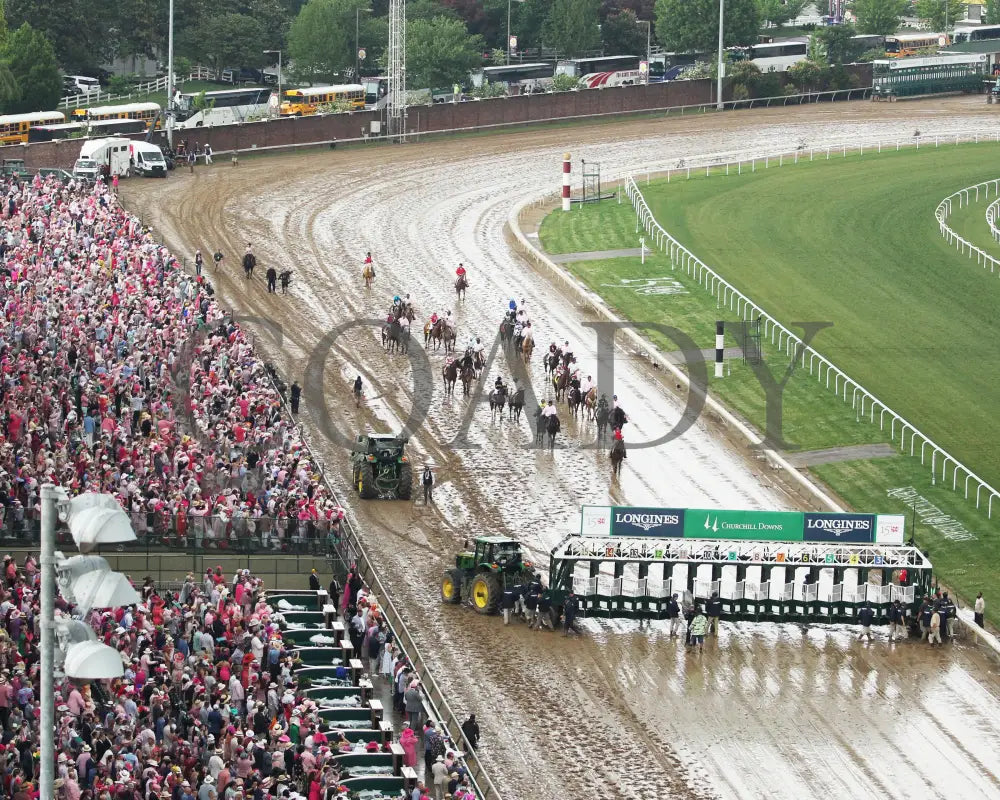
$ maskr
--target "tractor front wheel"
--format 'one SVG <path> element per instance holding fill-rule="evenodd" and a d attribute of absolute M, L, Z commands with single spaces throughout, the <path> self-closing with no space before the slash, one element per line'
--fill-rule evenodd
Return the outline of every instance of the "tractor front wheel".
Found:
<path fill-rule="evenodd" d="M 357 487 L 359 495 L 362 499 L 372 499 L 378 496 L 376 492 L 374 472 L 372 465 L 366 462 L 362 464 L 358 472 Z"/>
<path fill-rule="evenodd" d="M 460 588 L 461 584 L 461 576 L 454 570 L 446 570 L 442 576 L 441 585 L 441 598 L 443 603 L 450 604 L 456 604 L 460 602 L 461 596 Z"/>
<path fill-rule="evenodd" d="M 489 573 L 483 573 L 475 577 L 472 582 L 470 595 L 473 606 L 478 613 L 485 615 L 490 615 L 496 613 L 501 595 L 500 586 L 497 576 Z"/>

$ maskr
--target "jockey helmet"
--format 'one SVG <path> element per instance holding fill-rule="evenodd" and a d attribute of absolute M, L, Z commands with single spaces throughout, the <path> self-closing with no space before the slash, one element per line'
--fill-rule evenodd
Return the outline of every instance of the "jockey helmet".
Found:
<path fill-rule="evenodd" d="M 393 301 L 394 303 L 398 303 L 400 300 L 400 298 L 397 294 L 395 297 L 394 295 Z"/>

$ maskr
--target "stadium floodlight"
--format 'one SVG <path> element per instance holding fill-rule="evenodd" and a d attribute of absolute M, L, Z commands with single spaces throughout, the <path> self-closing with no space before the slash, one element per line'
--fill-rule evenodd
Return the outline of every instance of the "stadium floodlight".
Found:
<path fill-rule="evenodd" d="M 66 491 L 51 484 L 41 486 L 41 530 L 40 553 L 41 576 L 40 641 L 41 648 L 40 735 L 40 797 L 54 798 L 55 704 L 56 638 L 62 641 L 64 674 L 75 679 L 89 681 L 123 676 L 123 665 L 119 651 L 93 640 L 93 632 L 81 621 L 55 620 L 55 599 L 58 585 L 65 595 L 84 615 L 94 608 L 105 608 L 138 604 L 140 598 L 125 576 L 111 571 L 107 562 L 98 556 L 87 555 L 66 559 L 55 548 L 57 520 L 66 522 L 74 541 L 83 554 L 100 545 L 134 541 L 136 537 L 128 517 L 113 496 L 87 492 L 70 500 Z"/>
<path fill-rule="evenodd" d="M 64 664 L 64 671 L 67 676 L 78 680 L 89 681 L 123 677 L 124 671 L 121 656 L 117 650 L 98 642 L 85 642 L 72 645 L 66 654 Z"/>
<path fill-rule="evenodd" d="M 85 493 L 67 502 L 60 515 L 67 523 L 74 541 L 82 553 L 87 553 L 97 545 L 136 541 L 136 536 L 127 515 L 113 496 L 95 493 Z"/>
<path fill-rule="evenodd" d="M 56 566 L 58 588 L 63 597 L 71 603 L 76 604 L 77 598 L 74 589 L 76 581 L 82 576 L 92 572 L 110 572 L 110 565 L 103 557 L 95 555 L 80 555 L 64 558 L 62 553 L 56 552 Z"/>

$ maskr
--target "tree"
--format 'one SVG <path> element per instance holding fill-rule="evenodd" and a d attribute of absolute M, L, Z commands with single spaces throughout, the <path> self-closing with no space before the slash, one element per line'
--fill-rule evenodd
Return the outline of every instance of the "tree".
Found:
<path fill-rule="evenodd" d="M 988 24 L 991 25 L 1000 24 L 1000 0 L 986 0 L 984 19 L 984 24 Z"/>
<path fill-rule="evenodd" d="M 760 20 L 762 24 L 779 27 L 799 17 L 807 4 L 807 0 L 762 0 L 756 0 Z"/>
<path fill-rule="evenodd" d="M 436 0 L 410 0 L 406 4 L 406 17 L 408 22 L 420 19 L 432 19 L 439 16 L 446 16 L 459 17 L 452 8 L 444 5 Z M 387 14 L 387 9 L 384 15 Z"/>
<path fill-rule="evenodd" d="M 24 113 L 54 109 L 58 104 L 62 91 L 62 82 L 53 46 L 46 36 L 25 23 L 8 36 L 2 52 L 2 59 L 13 81 L 4 88 L 0 79 L 0 96 L 3 100 L 3 113 Z"/>
<path fill-rule="evenodd" d="M 656 30 L 658 38 L 667 50 L 679 52 L 712 52 L 717 50 L 719 13 L 719 6 L 717 0 L 656 0 Z M 746 46 L 756 43 L 759 26 L 759 17 L 756 0 L 727 0 L 724 9 L 724 46 Z"/>
<path fill-rule="evenodd" d="M 413 88 L 432 88 L 448 87 L 466 82 L 469 72 L 482 63 L 483 42 L 479 36 L 471 36 L 461 20 L 445 17 L 437 17 L 431 20 L 417 20 L 407 25 L 407 85 Z"/>
<path fill-rule="evenodd" d="M 545 24 L 549 14 L 552 0 L 525 0 L 512 5 L 512 33 L 518 37 L 518 45 L 521 49 L 529 47 L 534 48 L 541 47 L 544 42 L 544 36 Z"/>
<path fill-rule="evenodd" d="M 202 31 L 203 53 L 218 71 L 229 67 L 258 66 L 263 62 L 265 45 L 265 32 L 262 25 L 252 17 L 243 14 L 229 13 L 210 18 L 204 25 Z"/>
<path fill-rule="evenodd" d="M 566 57 L 574 57 L 599 49 L 601 40 L 598 16 L 598 0 L 553 0 L 550 12 L 545 25 L 545 39 L 552 46 L 556 47 L 560 55 Z"/>
<path fill-rule="evenodd" d="M 564 74 L 556 74 L 552 80 L 552 89 L 557 92 L 568 91 L 577 88 L 578 84 L 578 79 L 572 76 Z"/>
<path fill-rule="evenodd" d="M 933 31 L 946 31 L 953 27 L 957 21 L 965 17 L 966 4 L 961 0 L 917 0 L 915 7 L 916 14 L 921 21 Z"/>
<path fill-rule="evenodd" d="M 340 71 L 354 67 L 355 60 L 354 41 L 356 9 L 365 9 L 364 0 L 309 0 L 292 23 L 288 36 L 289 61 L 294 64 L 294 74 L 298 80 L 310 81 L 321 80 L 332 80 Z"/>
<path fill-rule="evenodd" d="M 822 27 L 813 35 L 825 48 L 827 60 L 832 64 L 852 63 L 860 57 L 863 45 L 858 45 L 852 38 L 857 33 L 853 25 L 845 24 Z"/>
<path fill-rule="evenodd" d="M 106 56 L 113 55 L 113 43 L 107 22 L 116 18 L 115 5 L 109 0 L 8 0 L 6 19 L 13 29 L 27 22 L 34 30 L 43 34 L 53 47 L 58 61 L 66 70 L 74 72 L 87 71 L 103 62 Z"/>
<path fill-rule="evenodd" d="M 647 38 L 647 32 L 645 24 L 639 23 L 634 12 L 629 9 L 624 11 L 608 16 L 601 27 L 601 35 L 605 53 L 609 55 L 630 54 L 641 54 L 645 57 Z"/>
<path fill-rule="evenodd" d="M 829 69 L 828 65 L 806 59 L 793 65 L 787 70 L 789 77 L 793 83 L 802 93 L 819 90 Z"/>
<path fill-rule="evenodd" d="M 901 18 L 908 8 L 909 4 L 908 0 L 852 0 L 851 9 L 857 18 L 857 31 L 861 34 L 890 35 L 894 34 L 901 23 Z"/>

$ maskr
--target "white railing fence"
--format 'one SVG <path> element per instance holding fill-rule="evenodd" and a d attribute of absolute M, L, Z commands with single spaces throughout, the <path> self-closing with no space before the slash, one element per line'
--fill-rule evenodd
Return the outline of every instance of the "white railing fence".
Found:
<path fill-rule="evenodd" d="M 92 106 L 113 101 L 138 100 L 151 94 L 166 91 L 168 86 L 168 76 L 163 76 L 144 83 L 136 84 L 126 93 L 114 94 L 99 88 L 93 91 L 80 94 L 63 97 L 58 104 L 57 109 L 72 109 L 87 106 Z M 215 72 L 206 67 L 196 66 L 187 77 L 175 76 L 175 86 L 180 87 L 184 82 L 193 80 L 206 81 L 215 80 Z"/>
<path fill-rule="evenodd" d="M 966 207 L 980 200 L 980 194 L 985 199 L 989 199 L 991 188 L 997 200 L 987 208 L 986 219 L 995 240 L 999 236 L 995 224 L 996 208 L 1000 200 L 1000 179 L 992 179 L 958 190 L 941 201 L 935 209 L 935 215 L 941 235 L 964 255 L 968 253 L 969 258 L 975 255 L 977 264 L 981 264 L 984 270 L 988 265 L 992 274 L 1000 271 L 1000 260 L 973 244 L 957 233 L 947 223 L 957 200 L 958 208 Z M 991 208 L 993 211 L 991 220 Z"/>
<path fill-rule="evenodd" d="M 996 224 L 998 215 L 1000 212 L 1000 197 L 987 207 L 986 214 L 986 218 L 988 226 L 995 241 L 1000 242 L 1000 229 Z"/>
<path fill-rule="evenodd" d="M 768 313 L 758 304 L 737 289 L 672 236 L 656 221 L 632 174 L 623 177 L 623 191 L 637 213 L 637 225 L 646 231 L 648 243 L 663 251 L 669 258 L 672 269 L 682 269 L 717 299 L 718 307 L 727 309 L 745 320 L 759 317 L 762 324 L 762 337 L 791 359 L 800 361 L 802 367 L 855 410 L 859 421 L 865 417 L 873 425 L 877 417 L 880 430 L 889 424 L 889 440 L 905 453 L 908 442 L 910 456 L 915 456 L 918 440 L 921 464 L 925 464 L 928 450 L 930 454 L 932 482 L 946 481 L 950 470 L 953 490 L 958 490 L 958 477 L 964 476 L 963 489 L 966 500 L 970 498 L 970 484 L 974 486 L 976 507 L 980 508 L 984 495 L 987 499 L 987 516 L 991 519 L 993 502 L 1000 492 L 842 370 Z M 898 141 L 865 145 L 856 144 L 811 149 L 726 163 L 716 163 L 694 167 L 681 165 L 666 172 L 685 172 L 689 178 L 691 169 L 705 169 L 707 174 L 728 174 L 733 167 L 739 172 L 748 165 L 754 171 L 759 164 L 765 168 L 795 164 L 800 160 L 813 160 L 817 151 L 829 158 L 831 154 L 846 156 L 848 152 L 863 154 L 864 149 L 881 152 L 883 147 L 920 146 L 920 140 L 909 142 Z M 967 142 L 1000 141 L 1000 133 L 954 136 L 957 145 L 963 137 Z M 938 457 L 942 461 L 939 479 L 937 465 Z M 935 147 L 940 146 L 942 137 L 935 137 Z M 950 144 L 952 136 L 944 141 Z"/>

